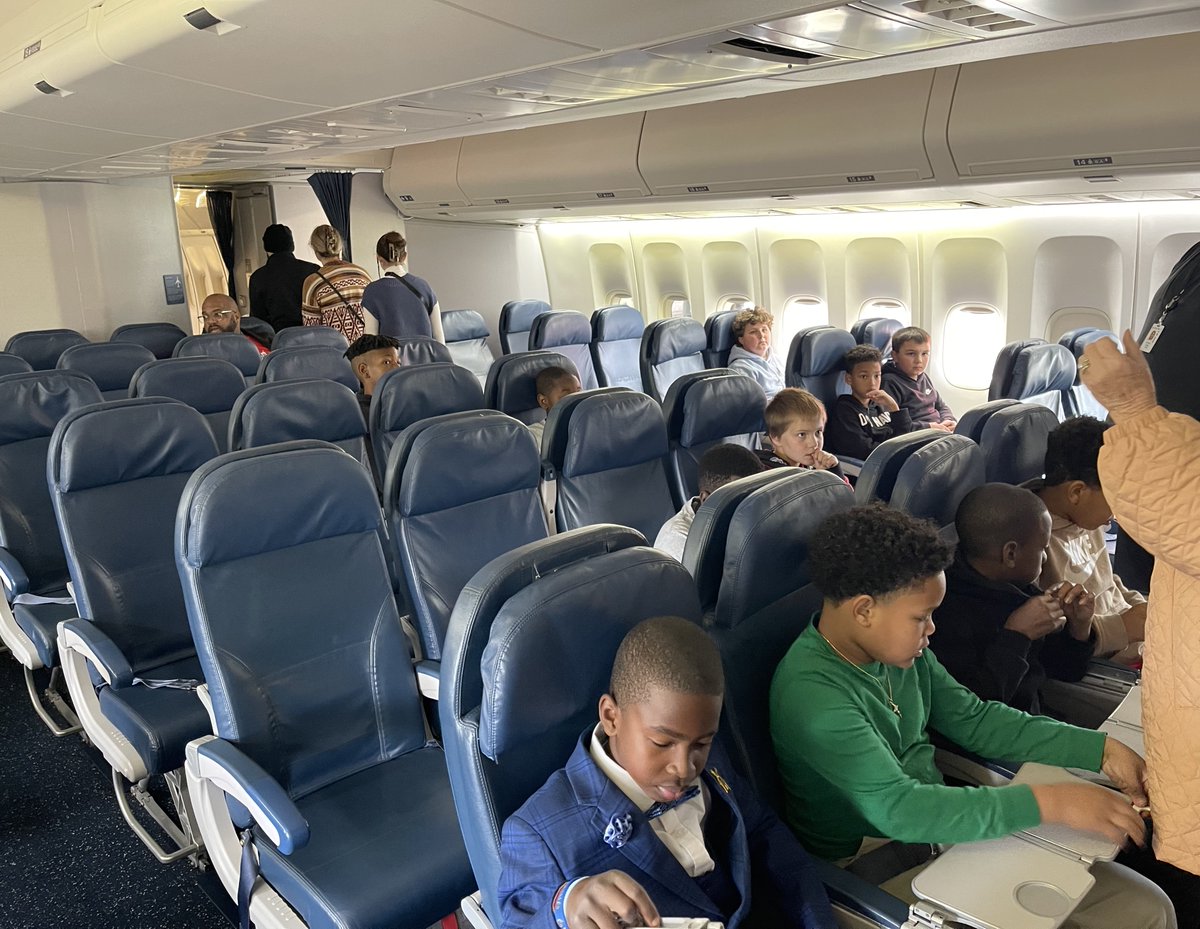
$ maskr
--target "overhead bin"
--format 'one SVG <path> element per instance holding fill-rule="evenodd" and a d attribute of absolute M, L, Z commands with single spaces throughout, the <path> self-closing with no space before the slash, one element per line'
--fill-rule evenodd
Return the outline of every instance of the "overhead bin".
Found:
<path fill-rule="evenodd" d="M 638 170 L 638 145 L 644 114 L 635 113 L 463 138 L 456 179 L 466 197 L 477 206 L 513 205 L 554 207 L 644 199 L 650 193 Z"/>
<path fill-rule="evenodd" d="M 875 186 L 890 187 L 921 183 L 934 177 L 923 141 L 924 123 L 933 81 L 931 70 L 647 112 L 637 164 L 653 194 L 690 197 L 724 193 L 791 193 L 821 189 L 862 189 Z"/>
<path fill-rule="evenodd" d="M 947 141 L 960 178 L 1026 178 L 1035 176 L 1129 174 L 1200 164 L 1200 100 L 1190 89 L 1200 85 L 1200 35 L 1190 34 L 1050 52 L 1014 58 L 969 63 L 961 65 L 950 110 Z"/>
<path fill-rule="evenodd" d="M 460 149 L 464 139 L 454 138 L 394 148 L 389 166 L 383 173 L 383 190 L 398 209 L 407 212 L 418 209 L 461 208 L 470 204 L 456 180 Z"/>

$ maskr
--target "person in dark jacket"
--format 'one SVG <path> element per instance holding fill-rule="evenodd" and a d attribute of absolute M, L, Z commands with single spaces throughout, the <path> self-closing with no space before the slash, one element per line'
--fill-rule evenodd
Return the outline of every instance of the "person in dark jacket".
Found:
<path fill-rule="evenodd" d="M 291 230 L 286 225 L 274 224 L 267 227 L 262 238 L 264 250 L 268 253 L 267 263 L 251 274 L 249 285 L 250 315 L 268 322 L 276 332 L 286 327 L 302 325 L 301 294 L 305 279 L 319 269 L 314 263 L 297 259 L 294 255 L 294 242 Z"/>
<path fill-rule="evenodd" d="M 951 409 L 941 397 L 926 371 L 931 353 L 931 341 L 928 332 L 917 327 L 907 327 L 897 331 L 892 338 L 892 358 L 882 367 L 882 388 L 894 398 L 900 408 L 909 414 L 913 429 L 935 428 L 952 433 L 957 421 Z"/>
<path fill-rule="evenodd" d="M 845 379 L 852 392 L 838 397 L 826 428 L 826 445 L 835 454 L 865 459 L 876 446 L 887 439 L 908 433 L 912 428 L 910 416 L 890 394 L 880 388 L 881 381 L 882 353 L 872 345 L 859 345 L 847 352 L 844 359 Z"/>
<path fill-rule="evenodd" d="M 936 627 L 930 646 L 951 675 L 983 699 L 1000 701 L 1034 715 L 1040 712 L 1039 688 L 1048 676 L 1069 682 L 1082 679 L 1095 648 L 1091 626 L 1095 599 L 1080 586 L 1065 583 L 1046 593 L 1034 585 L 1044 563 L 1051 532 L 1051 516 L 1042 501 L 1031 490 L 994 482 L 974 489 L 962 500 L 954 521 L 960 540 L 954 563 L 947 573 L 947 594 L 933 616 Z"/>

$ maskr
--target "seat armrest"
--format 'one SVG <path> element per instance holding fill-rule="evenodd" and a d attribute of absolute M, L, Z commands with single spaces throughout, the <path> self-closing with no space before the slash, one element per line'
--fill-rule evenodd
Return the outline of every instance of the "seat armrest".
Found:
<path fill-rule="evenodd" d="M 1141 675 L 1140 671 L 1106 658 L 1093 658 L 1089 663 L 1087 671 L 1088 676 L 1094 676 L 1109 681 L 1118 686 L 1128 689 L 1139 682 Z"/>
<path fill-rule="evenodd" d="M 439 700 L 440 686 L 440 662 L 425 659 L 417 662 L 415 666 L 418 686 L 422 696 L 435 701 Z"/>
<path fill-rule="evenodd" d="M 282 853 L 288 855 L 305 846 L 309 838 L 309 825 L 292 800 L 272 776 L 230 742 L 211 736 L 189 743 L 189 752 L 194 752 L 197 773 L 217 786 L 247 809 L 255 822 Z"/>
<path fill-rule="evenodd" d="M 6 597 L 10 602 L 17 596 L 28 592 L 29 578 L 17 558 L 5 548 L 0 547 L 0 583 L 4 585 Z"/>
<path fill-rule="evenodd" d="M 105 682 L 114 687 L 131 686 L 135 673 L 120 649 L 106 634 L 90 621 L 82 619 L 72 619 L 60 623 L 58 636 L 61 649 L 69 649 L 78 653 L 90 661 Z"/>
<path fill-rule="evenodd" d="M 840 467 L 847 478 L 851 478 L 856 479 L 861 473 L 864 464 L 864 460 L 848 456 L 837 455 Z"/>
<path fill-rule="evenodd" d="M 812 861 L 830 899 L 834 904 L 859 914 L 869 920 L 889 929 L 900 929 L 909 917 L 909 908 L 904 902 L 869 882 L 827 861 L 814 857 Z"/>

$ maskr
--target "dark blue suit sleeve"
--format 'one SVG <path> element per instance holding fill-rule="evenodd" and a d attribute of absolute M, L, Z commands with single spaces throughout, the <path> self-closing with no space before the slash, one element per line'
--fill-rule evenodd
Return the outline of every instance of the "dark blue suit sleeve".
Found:
<path fill-rule="evenodd" d="M 543 838 L 529 823 L 514 815 L 507 820 L 503 828 L 500 851 L 502 868 L 497 890 L 501 911 L 495 923 L 499 929 L 557 929 L 552 910 L 552 898 L 557 889 L 567 879 Z"/>

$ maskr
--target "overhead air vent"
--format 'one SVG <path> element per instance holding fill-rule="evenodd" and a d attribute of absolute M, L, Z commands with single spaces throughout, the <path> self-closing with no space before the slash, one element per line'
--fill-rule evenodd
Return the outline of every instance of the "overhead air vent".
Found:
<path fill-rule="evenodd" d="M 239 25 L 222 20 L 211 13 L 203 6 L 184 14 L 184 18 L 193 28 L 220 36 L 241 28 Z"/>
<path fill-rule="evenodd" d="M 755 58 L 770 61 L 805 64 L 815 61 L 828 60 L 825 56 L 751 38 L 740 37 L 717 44 L 714 49 L 722 49 Z"/>
<path fill-rule="evenodd" d="M 74 92 L 59 88 L 43 80 L 38 80 L 34 86 L 39 92 L 46 95 L 51 95 L 61 97 L 66 97 Z"/>
<path fill-rule="evenodd" d="M 955 25 L 965 27 L 982 33 L 993 34 L 1013 29 L 1031 27 L 1033 23 L 1010 16 L 964 0 L 909 0 L 902 5 L 908 10 Z"/>

